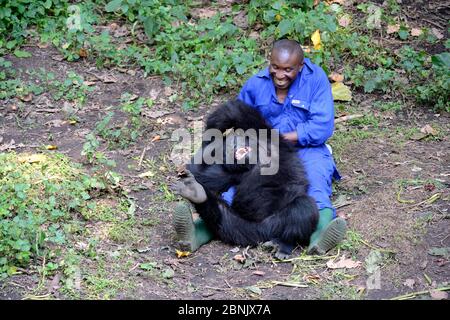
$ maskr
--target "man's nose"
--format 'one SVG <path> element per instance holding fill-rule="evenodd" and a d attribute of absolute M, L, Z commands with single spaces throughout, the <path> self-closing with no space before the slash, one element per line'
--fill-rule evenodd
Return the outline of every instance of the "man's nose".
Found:
<path fill-rule="evenodd" d="M 286 76 L 285 75 L 283 71 L 277 71 L 275 74 L 276 78 L 278 79 L 282 79 Z"/>

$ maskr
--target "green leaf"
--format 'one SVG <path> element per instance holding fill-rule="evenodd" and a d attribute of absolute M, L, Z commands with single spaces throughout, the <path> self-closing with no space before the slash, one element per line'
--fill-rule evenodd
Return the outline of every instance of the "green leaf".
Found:
<path fill-rule="evenodd" d="M 290 20 L 284 19 L 286 20 L 282 20 L 279 24 L 278 27 L 280 31 L 280 32 L 279 36 L 281 37 L 287 34 L 292 32 L 294 27 L 292 21 Z"/>
<path fill-rule="evenodd" d="M 450 67 L 450 53 L 448 52 L 442 52 L 444 53 L 434 55 L 431 59 L 433 66 L 440 68 L 444 68 L 449 69 Z"/>
<path fill-rule="evenodd" d="M 117 10 L 121 5 L 122 4 L 122 0 L 112 0 L 106 5 L 105 10 L 108 12 L 113 12 Z"/>
<path fill-rule="evenodd" d="M 409 30 L 405 27 L 401 26 L 398 32 L 398 36 L 399 34 L 400 39 L 405 40 L 408 38 L 409 34 Z"/>
<path fill-rule="evenodd" d="M 151 262 L 149 263 L 144 263 L 140 264 L 139 268 L 140 267 L 143 270 L 149 271 L 152 270 L 157 267 L 157 263 L 155 262 Z"/>
<path fill-rule="evenodd" d="M 32 56 L 29 52 L 20 50 L 18 49 L 17 48 L 14 52 L 14 55 L 19 58 L 28 58 Z"/>
<path fill-rule="evenodd" d="M 428 250 L 428 254 L 435 256 L 439 256 L 448 257 L 450 256 L 450 247 L 433 247 Z"/>
<path fill-rule="evenodd" d="M 162 274 L 163 278 L 168 279 L 169 279 L 173 278 L 174 274 L 174 272 L 171 268 L 167 268 L 167 270 L 166 268 Z"/>
<path fill-rule="evenodd" d="M 144 22 L 144 30 L 147 36 L 147 37 L 152 38 L 155 33 L 157 25 L 152 17 L 147 17 L 147 18 Z"/>

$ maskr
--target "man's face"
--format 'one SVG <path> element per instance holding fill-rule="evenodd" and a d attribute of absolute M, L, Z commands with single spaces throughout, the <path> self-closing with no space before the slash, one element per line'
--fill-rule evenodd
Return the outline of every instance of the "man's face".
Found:
<path fill-rule="evenodd" d="M 274 84 L 277 89 L 288 89 L 291 84 L 295 79 L 303 66 L 303 61 L 300 61 L 299 55 L 295 53 L 290 53 L 284 50 L 273 50 L 271 54 L 270 62 L 269 67 L 269 72 L 273 80 Z"/>

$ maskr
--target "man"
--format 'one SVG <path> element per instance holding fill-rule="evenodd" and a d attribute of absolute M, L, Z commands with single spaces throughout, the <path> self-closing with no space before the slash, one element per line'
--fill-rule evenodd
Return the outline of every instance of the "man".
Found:
<path fill-rule="evenodd" d="M 334 107 L 330 84 L 324 71 L 304 56 L 301 47 L 297 41 L 283 39 L 275 42 L 272 49 L 269 66 L 248 80 L 244 85 L 239 95 L 238 99 L 257 109 L 272 126 L 277 129 L 284 138 L 300 147 L 298 154 L 304 165 L 310 183 L 308 194 L 315 199 L 320 213 L 318 225 L 316 231 L 312 234 L 307 252 L 311 254 L 324 254 L 338 244 L 346 234 L 346 221 L 341 218 L 336 218 L 336 214 L 330 199 L 332 190 L 332 179 L 340 179 L 335 163 L 331 154 L 331 148 L 325 144 L 327 139 L 331 137 L 334 129 Z M 191 252 L 212 238 L 201 219 L 194 222 L 191 227 L 178 228 L 184 241 L 190 244 Z M 232 203 L 234 192 L 233 186 L 221 196 L 228 204 Z M 186 216 L 184 212 L 175 212 L 175 219 L 179 216 Z M 178 206 L 176 210 L 187 210 Z"/>

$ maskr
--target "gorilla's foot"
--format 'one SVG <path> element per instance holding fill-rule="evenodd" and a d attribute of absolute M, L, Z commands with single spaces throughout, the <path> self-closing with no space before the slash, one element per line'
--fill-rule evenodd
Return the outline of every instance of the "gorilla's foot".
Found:
<path fill-rule="evenodd" d="M 173 216 L 173 223 L 177 236 L 178 242 L 178 246 L 181 250 L 186 251 L 193 252 L 197 250 L 200 246 L 212 240 L 213 236 L 209 231 L 206 226 L 202 219 L 196 219 L 196 221 L 193 220 L 191 206 L 186 202 L 179 202 L 176 207 Z"/>
<path fill-rule="evenodd" d="M 280 260 L 284 260 L 289 258 L 292 252 L 293 248 L 293 246 L 286 244 L 283 243 L 277 240 L 271 240 L 273 241 L 268 241 L 263 243 L 261 246 L 263 250 L 270 251 L 273 256 L 277 259 Z"/>
<path fill-rule="evenodd" d="M 197 182 L 192 174 L 187 170 L 187 177 L 181 180 L 181 181 L 174 185 L 174 191 L 179 194 L 186 199 L 187 199 L 194 203 L 202 203 L 207 200 L 207 196 L 205 191 L 202 185 Z"/>
<path fill-rule="evenodd" d="M 326 228 L 321 232 L 317 239 L 310 244 L 307 251 L 307 254 L 312 255 L 316 254 L 318 255 L 322 255 L 329 251 L 342 241 L 346 233 L 347 229 L 347 224 L 345 220 L 339 217 L 330 222 Z"/>

